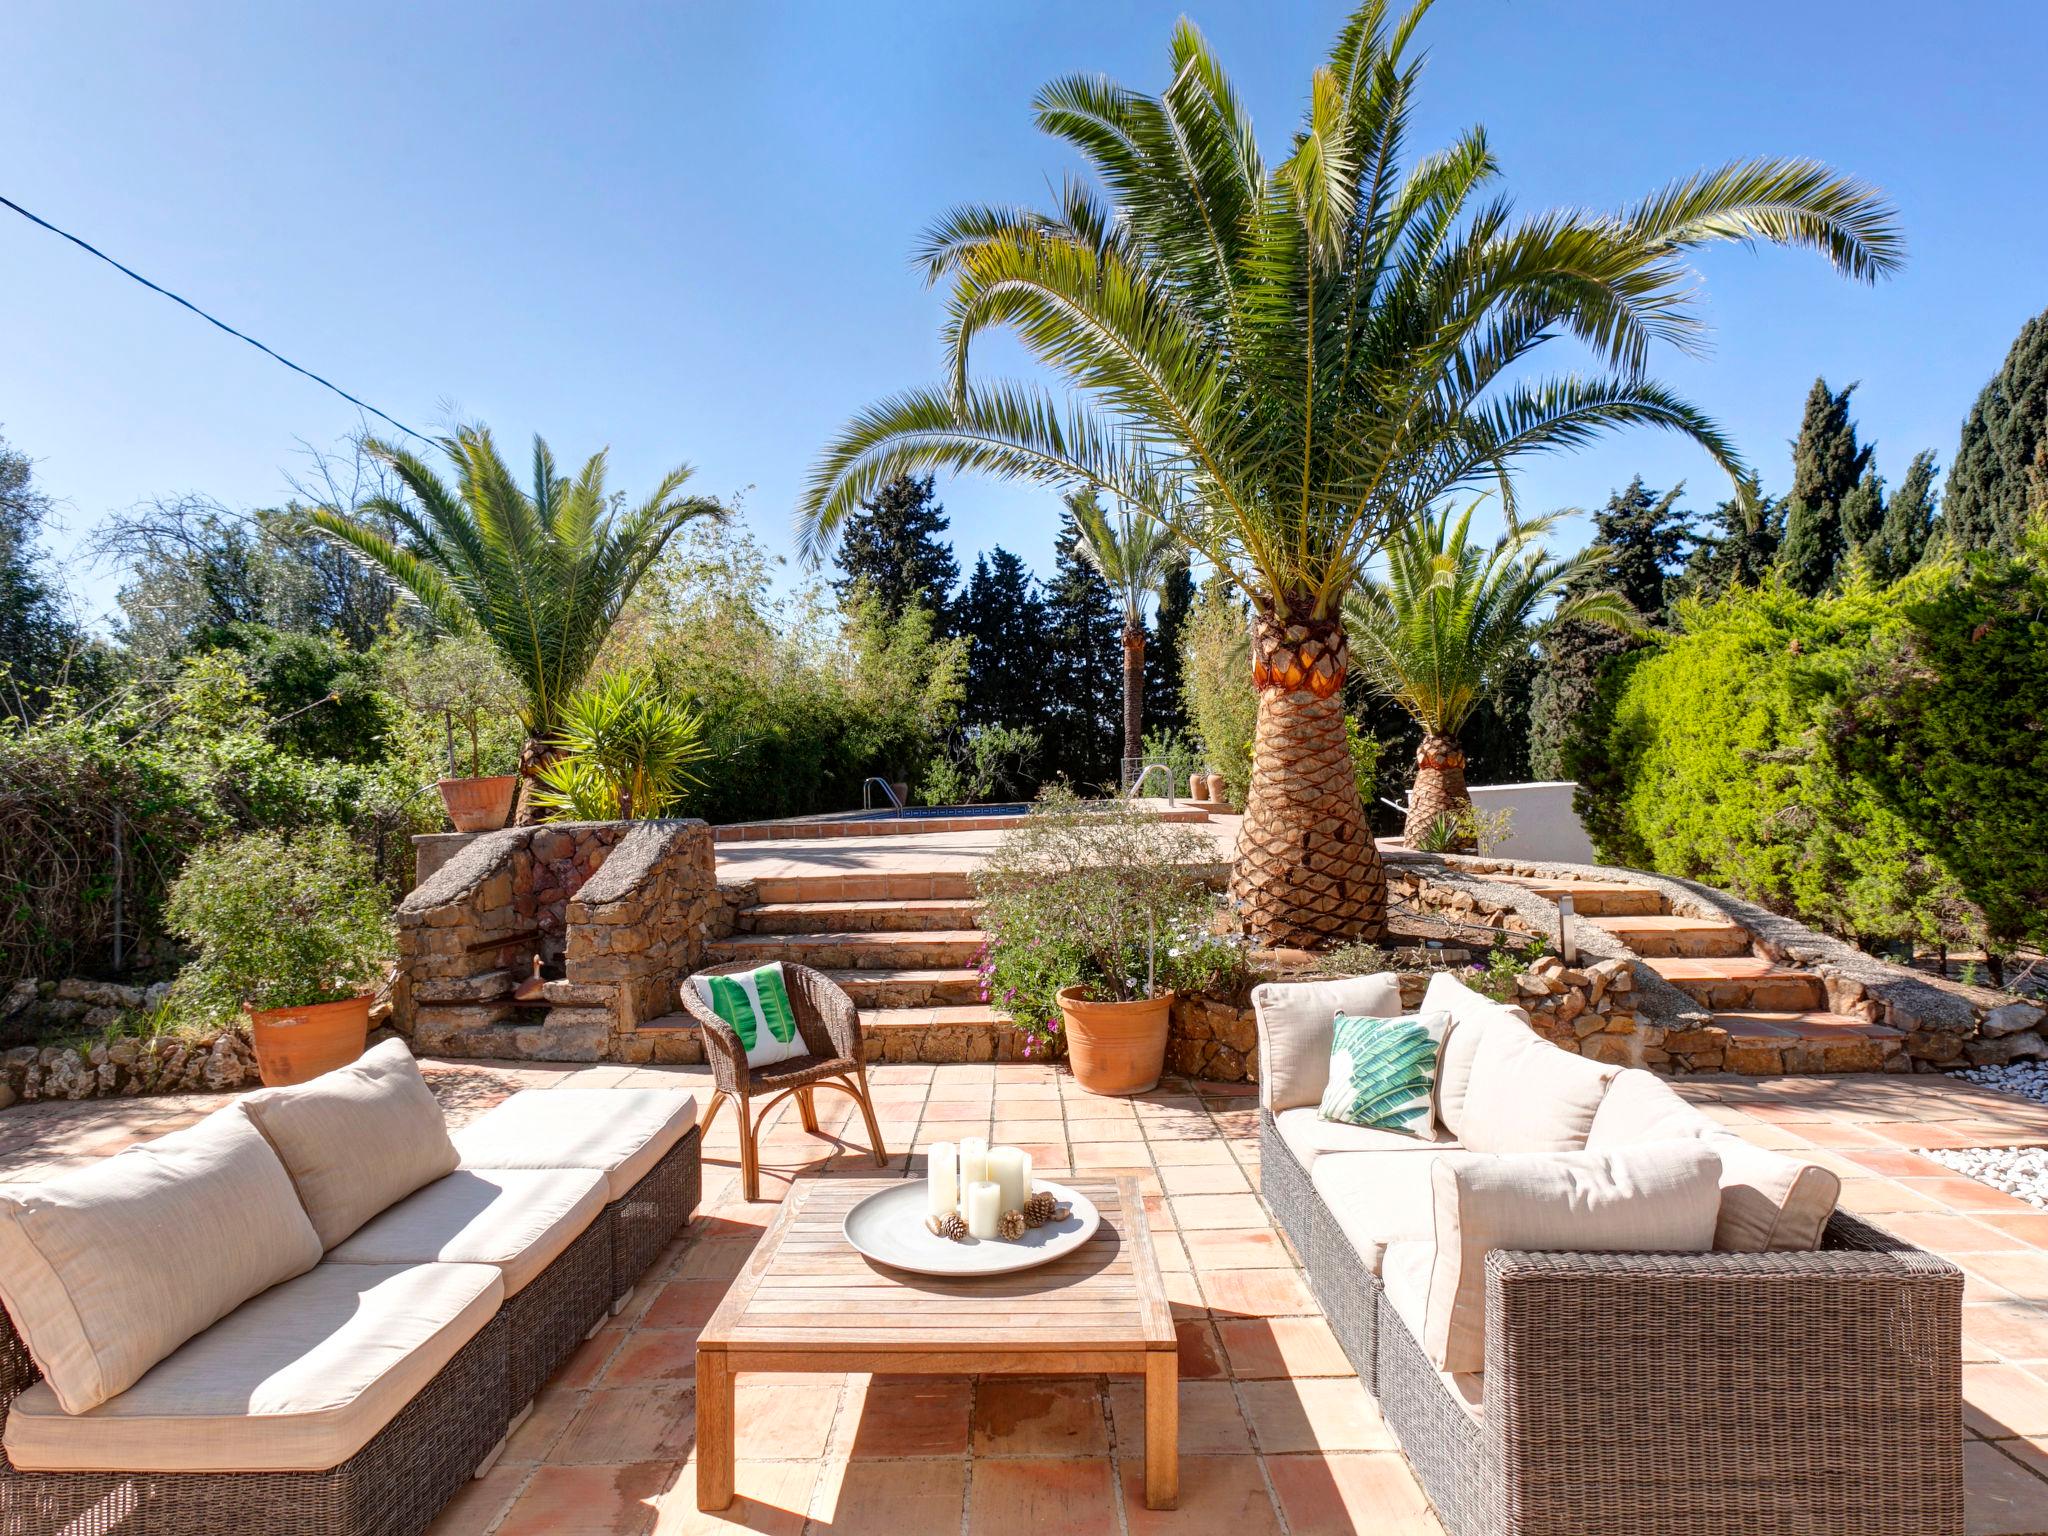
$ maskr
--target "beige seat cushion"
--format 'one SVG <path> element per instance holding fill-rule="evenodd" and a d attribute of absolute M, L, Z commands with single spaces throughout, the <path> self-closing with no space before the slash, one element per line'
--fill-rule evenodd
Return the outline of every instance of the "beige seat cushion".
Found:
<path fill-rule="evenodd" d="M 1378 1274 L 1388 1245 L 1404 1239 L 1430 1239 L 1434 1229 L 1434 1188 L 1430 1170 L 1438 1157 L 1387 1151 L 1330 1153 L 1317 1160 L 1310 1174 L 1313 1186 L 1364 1265 L 1371 1272 Z M 1433 1144 L 1431 1152 L 1440 1152 L 1443 1144 Z"/>
<path fill-rule="evenodd" d="M 454 1140 L 463 1168 L 594 1169 L 607 1175 L 609 1202 L 618 1200 L 686 1135 L 695 1122 L 695 1104 L 689 1092 L 664 1090 L 552 1089 L 517 1093 L 457 1132 Z"/>
<path fill-rule="evenodd" d="M 1438 1369 L 1455 1372 L 1484 1369 L 1485 1255 L 1494 1250 L 1590 1252 L 1703 1252 L 1711 1250 L 1719 1207 L 1719 1161 L 1711 1147 L 1699 1139 L 1679 1139 L 1600 1153 L 1582 1152 L 1438 1158 L 1432 1170 L 1435 1201 L 1435 1248 L 1423 1338 L 1426 1352 Z"/>
<path fill-rule="evenodd" d="M 1369 976 L 1319 981 L 1260 984 L 1251 993 L 1258 1035 L 1261 1102 L 1271 1113 L 1319 1103 L 1327 1083 L 1335 1017 L 1339 1013 L 1393 1018 L 1402 1014 L 1399 981 L 1394 973 L 1377 973 Z"/>
<path fill-rule="evenodd" d="M 458 1170 L 430 1184 L 371 1220 L 328 1254 L 328 1261 L 390 1265 L 436 1262 L 490 1264 L 501 1271 L 506 1296 L 518 1294 L 598 1218 L 607 1202 L 607 1181 L 600 1170 Z"/>
<path fill-rule="evenodd" d="M 499 1271 L 486 1265 L 375 1266 L 325 1263 L 254 1298 L 160 1363 L 125 1393 L 83 1415 L 66 1415 L 43 1383 L 17 1397 L 7 1419 L 3 1443 L 10 1461 L 24 1471 L 308 1472 L 333 1468 L 361 1450 L 489 1320 L 502 1298 Z"/>
<path fill-rule="evenodd" d="M 1486 1028 L 1474 1060 L 1459 1125 L 1459 1140 L 1473 1151 L 1504 1153 L 1582 1151 L 1607 1086 L 1620 1070 L 1563 1050 L 1531 1032 L 1495 1023 Z"/>
<path fill-rule="evenodd" d="M 1426 1142 L 1400 1133 L 1323 1120 L 1315 1106 L 1286 1109 L 1273 1117 L 1280 1136 L 1305 1169 L 1312 1173 L 1317 1160 L 1328 1153 L 1426 1153 L 1456 1150 L 1456 1143 L 1446 1141 Z"/>
<path fill-rule="evenodd" d="M 1463 984 L 1449 971 L 1432 974 L 1421 1007 L 1425 1011 L 1441 1010 L 1450 1013 L 1454 1025 L 1444 1044 L 1436 1088 L 1438 1119 L 1453 1137 L 1460 1135 L 1474 1061 L 1484 1038 L 1495 1027 L 1536 1038 L 1527 1016 L 1521 1009 L 1496 1003 Z"/>
<path fill-rule="evenodd" d="M 1381 1282 L 1390 1305 L 1419 1346 L 1422 1341 L 1430 1278 L 1434 1259 L 1433 1241 L 1403 1240 L 1390 1245 L 1382 1262 Z M 1454 1372 L 1438 1370 L 1438 1378 L 1448 1398 L 1475 1424 L 1483 1419 L 1484 1377 L 1480 1370 Z"/>
<path fill-rule="evenodd" d="M 319 1263 L 321 1244 L 279 1159 L 237 1104 L 186 1128 L 41 1184 L 0 1190 L 0 1296 L 46 1382 L 54 1406 L 80 1414 L 128 1389 L 153 1366 L 250 1297 Z"/>
<path fill-rule="evenodd" d="M 260 1090 L 241 1101 L 283 1162 L 324 1248 L 332 1248 L 373 1216 L 458 1166 L 443 1115 L 405 1042 L 394 1038 L 368 1050 L 354 1063 L 293 1087 Z"/>
<path fill-rule="evenodd" d="M 1714 1247 L 1723 1252 L 1811 1251 L 1817 1248 L 1840 1195 L 1840 1179 L 1832 1170 L 1780 1152 L 1755 1146 L 1694 1108 L 1654 1073 L 1628 1068 L 1613 1081 L 1596 1114 L 1587 1141 L 1587 1150 L 1604 1150 L 1689 1135 L 1709 1142 L 1721 1159 L 1721 1206 Z"/>

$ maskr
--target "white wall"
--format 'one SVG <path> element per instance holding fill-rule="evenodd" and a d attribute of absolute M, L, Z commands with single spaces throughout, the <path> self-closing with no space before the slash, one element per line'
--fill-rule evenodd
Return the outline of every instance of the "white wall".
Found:
<path fill-rule="evenodd" d="M 1597 863 L 1592 845 L 1572 805 L 1576 785 L 1571 780 L 1470 787 L 1476 809 L 1493 814 L 1505 809 L 1513 811 L 1510 834 L 1490 852 L 1499 856 L 1522 859 L 1580 863 Z"/>

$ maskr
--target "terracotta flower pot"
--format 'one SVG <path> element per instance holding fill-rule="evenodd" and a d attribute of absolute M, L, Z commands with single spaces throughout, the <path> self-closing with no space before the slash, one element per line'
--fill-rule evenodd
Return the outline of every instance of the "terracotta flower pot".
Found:
<path fill-rule="evenodd" d="M 519 777 L 515 774 L 480 778 L 452 778 L 437 780 L 437 786 L 449 817 L 458 831 L 468 833 L 498 830 L 505 826 L 511 812 Z"/>
<path fill-rule="evenodd" d="M 362 1054 L 367 1036 L 372 995 L 367 993 L 357 997 L 301 1007 L 246 1011 L 261 1079 L 265 1087 L 297 1084 L 353 1062 Z"/>
<path fill-rule="evenodd" d="M 1205 803 L 1210 799 L 1209 778 L 1206 774 L 1197 773 L 1189 775 L 1188 786 L 1188 799 L 1197 803 Z"/>
<path fill-rule="evenodd" d="M 1083 997 L 1083 987 L 1064 988 L 1058 993 L 1069 1062 L 1078 1083 L 1088 1091 L 1103 1095 L 1133 1095 L 1155 1087 L 1163 1070 L 1172 993 L 1167 991 L 1151 999 L 1126 1002 L 1096 1002 Z"/>

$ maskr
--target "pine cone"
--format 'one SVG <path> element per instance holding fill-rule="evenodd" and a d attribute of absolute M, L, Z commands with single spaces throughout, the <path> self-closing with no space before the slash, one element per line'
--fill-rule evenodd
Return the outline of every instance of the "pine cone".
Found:
<path fill-rule="evenodd" d="M 1003 1214 L 999 1224 L 999 1234 L 1003 1239 L 1014 1241 L 1021 1239 L 1026 1229 L 1026 1218 L 1021 1211 L 1013 1210 Z"/>
<path fill-rule="evenodd" d="M 967 1224 L 957 1212 L 942 1218 L 937 1216 L 928 1217 L 926 1224 L 928 1230 L 934 1234 L 955 1242 L 965 1241 L 969 1234 Z"/>
<path fill-rule="evenodd" d="M 1054 1219 L 1057 1202 L 1049 1192 L 1040 1191 L 1029 1196 L 1025 1203 L 1022 1214 L 1027 1225 L 1034 1228 L 1039 1227 Z"/>

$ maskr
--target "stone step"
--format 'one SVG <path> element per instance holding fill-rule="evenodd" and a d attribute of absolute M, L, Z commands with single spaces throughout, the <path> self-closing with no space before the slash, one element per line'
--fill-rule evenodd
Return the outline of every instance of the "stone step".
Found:
<path fill-rule="evenodd" d="M 956 968 L 977 964 L 985 941 L 977 929 L 903 933 L 877 932 L 839 932 L 738 935 L 706 945 L 707 965 L 743 962 L 758 965 L 779 960 L 825 970 L 853 969 Z"/>
<path fill-rule="evenodd" d="M 1557 880 L 1535 877 L 1488 874 L 1485 878 L 1503 883 L 1519 884 L 1546 900 L 1554 902 L 1562 895 L 1571 894 L 1576 914 L 1587 917 L 1656 915 L 1664 911 L 1663 897 L 1655 889 L 1618 882 Z"/>
<path fill-rule="evenodd" d="M 1904 1048 L 1902 1032 L 1852 1016 L 1817 1010 L 1783 1011 L 1740 1010 L 1713 1013 L 1713 1026 L 1729 1032 L 1724 1064 L 1727 1071 L 1753 1074 L 1865 1072 L 1900 1069 Z"/>
<path fill-rule="evenodd" d="M 737 913 L 738 931 L 749 934 L 792 934 L 826 932 L 908 932 L 973 930 L 977 908 L 972 900 L 928 898 L 872 901 L 803 901 L 763 903 Z"/>
<path fill-rule="evenodd" d="M 1787 1038 L 1834 1039 L 1849 1035 L 1873 1038 L 1903 1039 L 1903 1032 L 1886 1026 L 1871 1023 L 1858 1016 L 1819 1010 L 1791 1011 L 1738 1010 L 1715 1012 L 1712 1017 L 1715 1026 L 1727 1030 L 1732 1041 L 1761 1041 Z"/>
<path fill-rule="evenodd" d="M 1820 977 L 1808 972 L 1782 967 L 1763 956 L 1727 957 L 1645 957 L 1643 963 L 1708 1008 L 1716 1010 L 1809 1012 L 1826 1008 L 1826 989 Z"/>
<path fill-rule="evenodd" d="M 921 1008 L 979 1003 L 981 982 L 979 971 L 971 967 L 957 968 L 910 968 L 827 971 L 827 975 L 861 1008 Z"/>
<path fill-rule="evenodd" d="M 1611 934 L 1637 954 L 1646 957 L 1734 957 L 1749 953 L 1752 936 L 1739 924 L 1667 914 L 1592 917 L 1589 921 Z"/>
<path fill-rule="evenodd" d="M 836 872 L 758 877 L 753 881 L 757 901 L 766 904 L 809 902 L 860 902 L 914 900 L 968 900 L 973 894 L 971 877 L 965 872 L 928 870 L 879 873 L 846 873 Z"/>
<path fill-rule="evenodd" d="M 946 1007 L 867 1009 L 861 1015 L 864 1041 L 869 1062 L 930 1062 L 935 1063 L 1028 1060 L 1025 1047 L 1029 1039 L 1002 1015 L 982 1004 Z M 1035 1052 L 1041 1059 L 1047 1054 L 1041 1044 Z"/>

